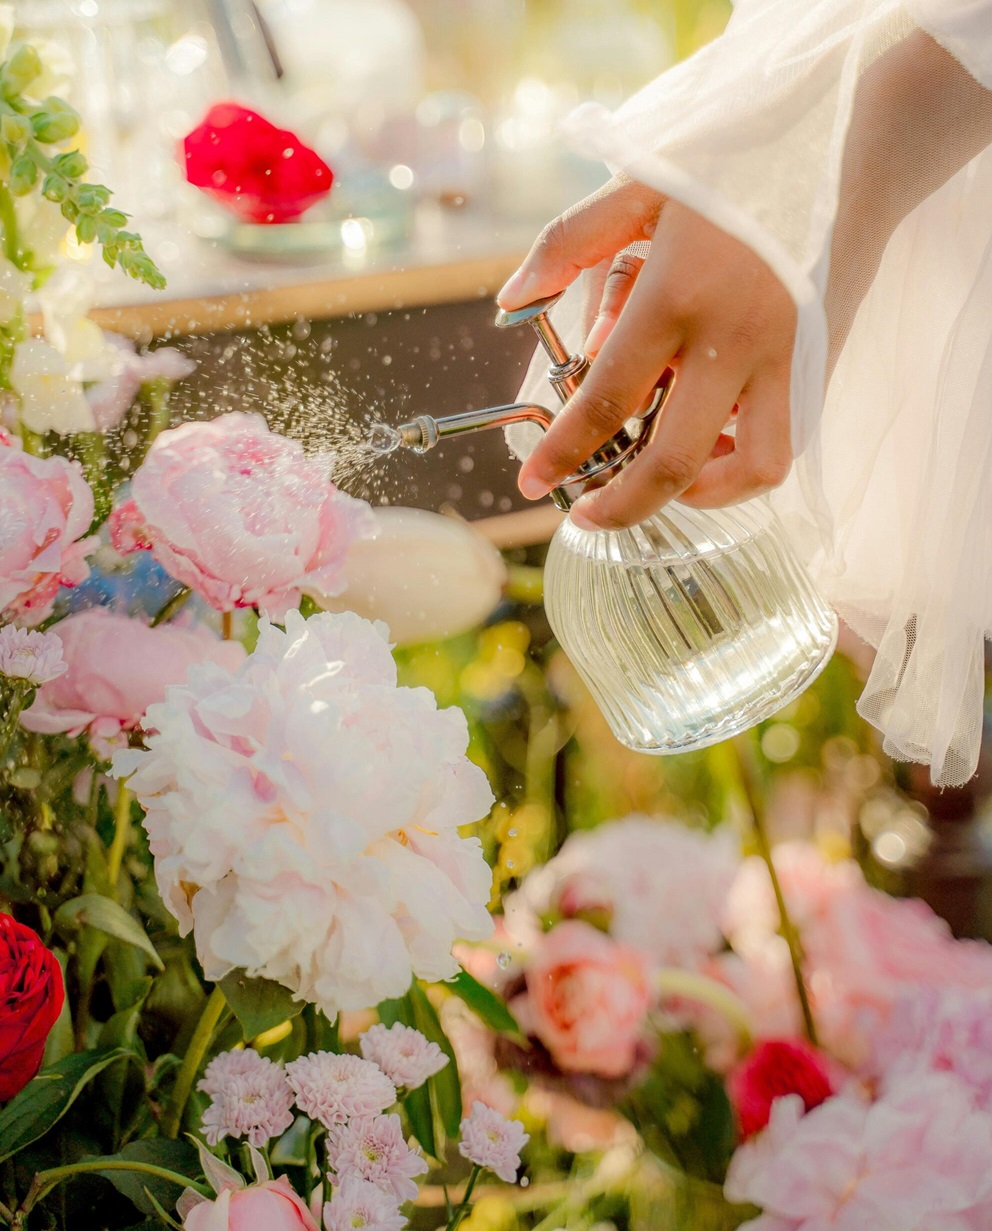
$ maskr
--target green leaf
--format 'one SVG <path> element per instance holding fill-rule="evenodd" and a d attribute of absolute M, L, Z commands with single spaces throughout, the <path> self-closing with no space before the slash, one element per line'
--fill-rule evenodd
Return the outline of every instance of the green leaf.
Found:
<path fill-rule="evenodd" d="M 89 1051 L 70 1055 L 36 1076 L 0 1113 L 0 1163 L 41 1137 L 66 1113 L 85 1086 L 110 1065 L 123 1058 L 132 1058 L 134 1054 L 120 1047 L 109 1052 Z"/>
<path fill-rule="evenodd" d="M 64 903 L 55 914 L 54 921 L 57 928 L 70 929 L 89 926 L 134 946 L 146 953 L 158 970 L 164 970 L 164 964 L 139 922 L 111 898 L 95 893 L 88 893 Z"/>
<path fill-rule="evenodd" d="M 434 1008 L 420 984 L 414 981 L 408 994 L 413 1009 L 414 1025 L 430 1040 L 436 1042 L 449 1059 L 449 1063 L 437 1074 L 429 1080 L 431 1095 L 442 1126 L 449 1139 L 457 1137 L 462 1116 L 462 1101 L 460 1081 L 456 1059 L 452 1046 L 443 1029 Z"/>
<path fill-rule="evenodd" d="M 230 1007 L 240 1021 L 247 1039 L 251 1039 L 264 1032 L 299 1014 L 304 1006 L 302 1001 L 294 1001 L 291 992 L 280 984 L 266 979 L 248 977 L 243 970 L 236 970 L 227 975 L 219 984 Z"/>
<path fill-rule="evenodd" d="M 411 1131 L 427 1155 L 435 1159 L 439 1158 L 439 1153 L 434 1130 L 433 1113 L 431 1104 L 429 1087 L 426 1083 L 418 1088 L 407 1093 L 402 1100 L 409 1122 Z"/>
<path fill-rule="evenodd" d="M 485 1025 L 495 1032 L 514 1036 L 520 1038 L 522 1033 L 518 1024 L 503 1000 L 470 975 L 466 970 L 462 969 L 450 980 L 441 985 L 458 997 L 480 1018 Z"/>
<path fill-rule="evenodd" d="M 141 1163 L 160 1167 L 187 1177 L 194 1183 L 200 1176 L 201 1172 L 197 1151 L 189 1142 L 158 1137 L 133 1142 L 123 1147 L 119 1153 L 101 1158 L 88 1157 L 84 1161 L 105 1161 Z M 183 1191 L 182 1185 L 141 1171 L 109 1170 L 98 1172 L 108 1180 L 145 1215 L 156 1214 L 155 1202 L 168 1211 L 174 1211 L 176 1202 Z"/>

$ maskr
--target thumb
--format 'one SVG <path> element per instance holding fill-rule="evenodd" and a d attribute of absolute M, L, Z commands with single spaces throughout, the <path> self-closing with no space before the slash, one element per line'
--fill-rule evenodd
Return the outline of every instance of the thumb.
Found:
<path fill-rule="evenodd" d="M 636 241 L 651 239 L 665 198 L 655 190 L 619 175 L 596 192 L 568 210 L 545 227 L 520 267 L 505 284 L 496 297 L 501 309 L 513 310 L 558 293 L 573 282 L 581 272 L 613 257 L 619 250 Z"/>

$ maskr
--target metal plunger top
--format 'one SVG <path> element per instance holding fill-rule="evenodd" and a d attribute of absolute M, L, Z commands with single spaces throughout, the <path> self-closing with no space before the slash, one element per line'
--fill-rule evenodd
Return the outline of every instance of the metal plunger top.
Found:
<path fill-rule="evenodd" d="M 581 353 L 571 354 L 550 320 L 548 313 L 565 292 L 554 295 L 513 311 L 499 310 L 494 324 L 499 328 L 507 328 L 529 323 L 534 329 L 542 346 L 552 363 L 548 378 L 563 404 L 578 390 L 589 364 L 587 358 Z"/>

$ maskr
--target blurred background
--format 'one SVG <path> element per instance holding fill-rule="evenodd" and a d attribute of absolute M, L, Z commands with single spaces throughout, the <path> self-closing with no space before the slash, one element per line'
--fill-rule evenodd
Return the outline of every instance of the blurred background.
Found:
<path fill-rule="evenodd" d="M 152 346 L 167 338 L 195 358 L 199 368 L 172 394 L 172 419 L 209 417 L 228 409 L 254 409 L 309 444 L 335 446 L 380 417 L 392 422 L 424 410 L 444 414 L 512 400 L 531 352 L 532 337 L 494 330 L 492 297 L 545 222 L 604 181 L 607 171 L 568 148 L 556 134 L 561 118 L 584 99 L 611 106 L 719 33 L 730 13 L 726 0 L 18 0 L 20 26 L 51 41 L 49 64 L 84 117 L 83 145 L 98 179 L 112 185 L 171 281 L 154 306 L 140 288 L 115 285 L 97 295 L 101 322 Z M 492 433 L 340 477 L 342 485 L 377 504 L 417 506 L 469 524 L 501 552 L 508 582 L 487 600 L 459 600 L 458 589 L 481 585 L 477 568 L 448 574 L 440 603 L 473 612 L 469 628 L 419 624 L 399 651 L 405 683 L 422 683 L 469 714 L 475 758 L 486 768 L 499 801 L 482 834 L 496 871 L 495 899 L 557 849 L 567 832 L 634 811 L 671 814 L 697 825 L 712 826 L 744 807 L 737 760 L 725 746 L 673 758 L 642 757 L 619 748 L 550 634 L 541 605 L 541 565 L 554 520 L 528 521 L 502 439 Z M 890 764 L 854 707 L 871 654 L 849 636 L 815 687 L 754 733 L 753 746 L 771 830 L 778 837 L 809 836 L 836 856 L 854 852 L 877 884 L 922 895 L 963 934 L 992 936 L 988 767 L 960 791 L 932 792 L 925 770 Z M 296 222 L 271 226 L 246 223 L 185 182 L 176 149 L 213 103 L 231 99 L 250 106 L 312 146 L 334 171 L 333 190 Z"/>

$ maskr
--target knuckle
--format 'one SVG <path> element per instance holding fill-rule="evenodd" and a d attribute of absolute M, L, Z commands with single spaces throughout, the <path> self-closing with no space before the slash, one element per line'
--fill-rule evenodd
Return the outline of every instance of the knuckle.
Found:
<path fill-rule="evenodd" d="M 621 253 L 613 261 L 607 279 L 608 284 L 616 283 L 624 285 L 635 278 L 643 264 L 643 260 L 628 253 Z"/>
<path fill-rule="evenodd" d="M 565 219 L 560 216 L 554 219 L 543 228 L 536 241 L 534 247 L 539 258 L 551 260 L 557 260 L 561 258 L 566 250 L 567 224 Z"/>
<path fill-rule="evenodd" d="M 582 420 L 590 429 L 598 434 L 612 435 L 617 429 L 631 414 L 630 409 L 624 405 L 621 399 L 609 391 L 591 396 L 583 401 L 579 410 Z"/>
<path fill-rule="evenodd" d="M 665 490 L 682 491 L 692 483 L 698 473 L 699 465 L 695 456 L 687 449 L 672 445 L 656 457 L 654 467 L 654 478 L 659 487 Z"/>
<path fill-rule="evenodd" d="M 753 463 L 749 469 L 749 477 L 752 484 L 762 490 L 768 490 L 780 486 L 788 476 L 791 469 L 791 459 L 783 456 L 762 459 Z"/>

